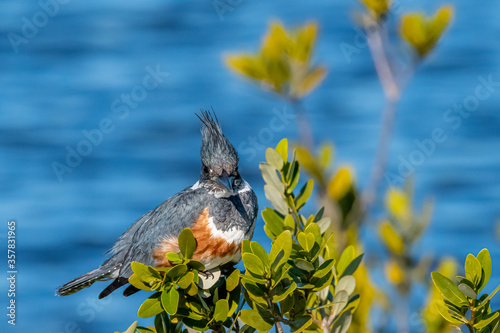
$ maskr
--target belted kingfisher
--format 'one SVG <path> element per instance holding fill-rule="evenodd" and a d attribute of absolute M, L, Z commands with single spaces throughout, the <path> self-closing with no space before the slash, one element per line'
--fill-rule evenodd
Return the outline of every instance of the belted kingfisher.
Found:
<path fill-rule="evenodd" d="M 197 242 L 197 248 L 192 258 L 201 261 L 205 266 L 206 271 L 230 263 L 237 263 L 241 258 L 241 244 L 243 240 L 252 238 L 258 211 L 257 197 L 251 187 L 238 173 L 238 155 L 234 147 L 224 135 L 216 116 L 202 110 L 198 117 L 202 123 L 201 170 L 200 179 L 192 186 L 181 191 L 141 217 L 124 232 L 109 251 L 113 255 L 97 268 L 66 283 L 57 290 L 57 294 L 63 296 L 69 295 L 89 286 L 98 281 L 115 280 L 99 294 L 99 298 L 105 297 L 118 288 L 128 283 L 128 279 L 133 273 L 129 264 L 135 261 L 155 267 L 167 267 L 173 264 L 164 256 L 169 252 L 179 252 L 177 239 L 182 229 L 190 227 Z M 123 291 L 124 297 L 139 291 L 131 285 Z"/>

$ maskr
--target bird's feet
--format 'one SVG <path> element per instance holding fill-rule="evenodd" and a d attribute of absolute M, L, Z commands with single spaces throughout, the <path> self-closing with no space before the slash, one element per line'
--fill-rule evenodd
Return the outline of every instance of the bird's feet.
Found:
<path fill-rule="evenodd" d="M 214 278 L 214 274 L 210 271 L 199 271 L 198 273 L 200 276 L 201 274 L 204 279 L 210 279 L 208 278 L 212 279 Z"/>

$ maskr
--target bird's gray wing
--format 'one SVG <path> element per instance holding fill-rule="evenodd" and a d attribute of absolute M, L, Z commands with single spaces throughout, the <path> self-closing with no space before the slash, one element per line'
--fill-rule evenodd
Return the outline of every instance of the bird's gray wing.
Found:
<path fill-rule="evenodd" d="M 122 260 L 119 277 L 129 278 L 133 273 L 130 267 L 131 262 L 135 261 L 154 266 L 154 261 L 152 255 L 153 249 L 157 247 L 160 242 L 167 237 L 173 236 L 177 238 L 181 231 L 186 228 L 191 227 L 193 223 L 207 206 L 210 199 L 210 197 L 204 188 L 197 189 L 187 188 L 173 196 L 151 211 L 146 214 L 137 221 L 120 237 L 111 250 L 112 253 L 119 254 Z"/>

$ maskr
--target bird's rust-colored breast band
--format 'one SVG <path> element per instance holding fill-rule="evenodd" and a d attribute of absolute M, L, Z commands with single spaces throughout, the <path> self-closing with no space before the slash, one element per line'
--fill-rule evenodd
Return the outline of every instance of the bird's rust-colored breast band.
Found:
<path fill-rule="evenodd" d="M 192 259 L 200 261 L 204 263 L 208 262 L 216 257 L 222 258 L 227 256 L 231 256 L 237 253 L 240 249 L 241 244 L 229 243 L 222 237 L 213 237 L 209 221 L 209 216 L 208 207 L 206 207 L 195 221 L 191 228 L 194 236 L 197 242 L 197 248 Z M 174 237 L 169 237 L 162 241 L 160 245 L 153 250 L 152 256 L 156 261 L 156 267 L 169 267 L 173 264 L 164 256 L 169 252 L 179 252 L 178 240 Z"/>

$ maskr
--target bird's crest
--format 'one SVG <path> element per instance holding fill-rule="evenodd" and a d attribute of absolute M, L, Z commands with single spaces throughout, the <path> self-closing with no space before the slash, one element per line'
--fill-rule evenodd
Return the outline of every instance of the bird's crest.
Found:
<path fill-rule="evenodd" d="M 201 132 L 202 134 L 201 159 L 203 166 L 213 170 L 216 173 L 222 173 L 223 170 L 229 173 L 237 170 L 238 162 L 238 155 L 234 147 L 224 135 L 221 127 L 213 110 L 211 111 L 201 110 L 200 114 L 197 114 L 198 118 L 202 121 L 203 125 Z"/>

